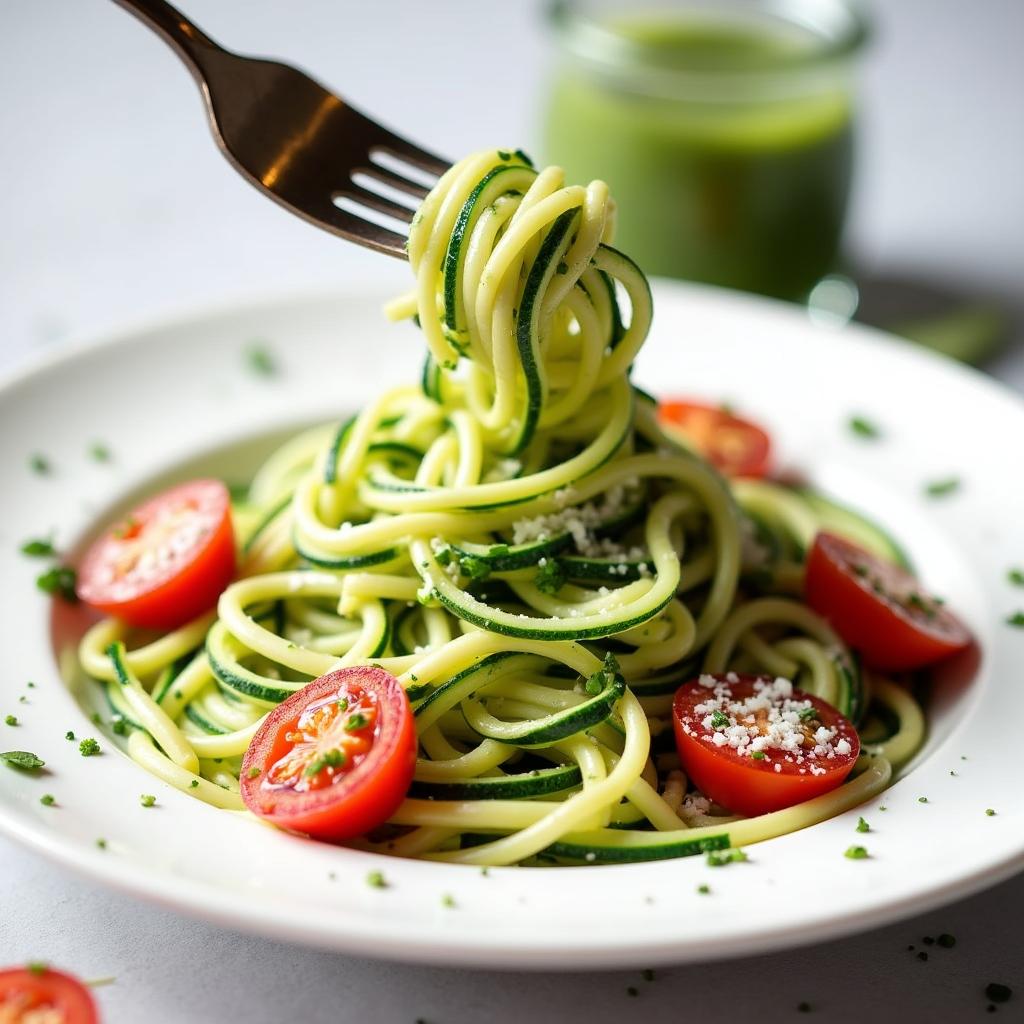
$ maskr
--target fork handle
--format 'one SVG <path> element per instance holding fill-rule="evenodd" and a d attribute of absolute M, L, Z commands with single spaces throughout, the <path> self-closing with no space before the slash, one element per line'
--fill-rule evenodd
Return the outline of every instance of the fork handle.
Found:
<path fill-rule="evenodd" d="M 113 0 L 120 6 L 134 15 L 168 42 L 193 74 L 201 81 L 205 75 L 204 62 L 211 54 L 223 49 L 178 10 L 165 0 Z"/>

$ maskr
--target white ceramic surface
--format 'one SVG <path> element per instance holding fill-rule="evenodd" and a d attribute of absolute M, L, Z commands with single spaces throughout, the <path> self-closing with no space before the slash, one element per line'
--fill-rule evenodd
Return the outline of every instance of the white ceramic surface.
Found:
<path fill-rule="evenodd" d="M 48 762 L 41 778 L 0 769 L 0 826 L 22 841 L 100 880 L 176 908 L 267 934 L 365 954 L 422 962 L 529 967 L 594 967 L 706 959 L 798 944 L 878 924 L 977 889 L 1024 867 L 1024 822 L 1010 764 L 1024 697 L 1016 679 L 1024 665 L 1024 633 L 1002 623 L 1021 600 L 1006 583 L 1006 569 L 1020 559 L 1024 499 L 1007 457 L 1024 431 L 1024 403 L 982 377 L 870 331 L 814 328 L 793 308 L 704 289 L 659 284 L 653 335 L 638 363 L 636 381 L 650 390 L 724 397 L 768 424 L 785 459 L 838 497 L 872 512 L 904 543 L 933 590 L 948 597 L 977 633 L 982 653 L 969 686 L 948 677 L 937 686 L 932 739 L 891 791 L 860 810 L 872 823 L 867 862 L 844 859 L 858 812 L 750 849 L 752 862 L 716 872 L 714 900 L 695 893 L 708 872 L 700 859 L 627 866 L 480 872 L 456 866 L 388 860 L 302 841 L 206 806 L 153 780 L 103 737 L 104 756 L 83 760 L 63 733 L 96 734 L 78 700 L 61 685 L 50 641 L 49 607 L 32 585 L 40 566 L 16 553 L 21 540 L 56 529 L 60 545 L 73 546 L 114 503 L 208 453 L 235 449 L 246 439 L 295 424 L 335 418 L 386 385 L 415 377 L 422 354 L 415 331 L 385 324 L 378 311 L 384 294 L 339 295 L 221 313 L 136 332 L 70 354 L 9 381 L 0 392 L 0 479 L 5 482 L 0 530 L 0 638 L 6 658 L 0 695 L 22 724 L 2 733 L 3 747 L 34 750 Z M 243 352 L 257 339 L 273 350 L 282 372 L 268 379 L 250 373 Z M 872 443 L 851 434 L 845 422 L 854 411 L 879 422 L 885 437 Z M 941 500 L 925 497 L 924 482 L 956 474 L 964 480 L 960 491 Z M 115 459 L 98 465 L 86 453 L 94 439 L 110 444 Z M 34 476 L 26 462 L 33 451 L 50 457 L 53 474 Z M 382 865 L 391 885 L 382 891 L 365 885 L 366 871 Z M 157 793 L 158 808 L 140 808 L 141 792 Z M 40 806 L 43 792 L 55 793 L 60 807 Z"/>

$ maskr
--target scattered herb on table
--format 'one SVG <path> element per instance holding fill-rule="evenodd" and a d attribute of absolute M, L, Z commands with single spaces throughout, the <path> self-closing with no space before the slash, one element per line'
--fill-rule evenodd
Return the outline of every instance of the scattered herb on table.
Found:
<path fill-rule="evenodd" d="M 867 859 L 869 856 L 868 850 L 864 846 L 858 845 L 852 845 L 845 850 L 844 855 L 847 859 L 856 860 Z"/>
<path fill-rule="evenodd" d="M 918 802 L 922 804 L 926 804 L 929 802 L 927 797 L 925 796 L 922 796 L 918 797 Z"/>
<path fill-rule="evenodd" d="M 74 741 L 76 737 L 73 731 L 69 730 L 65 733 L 65 739 L 69 741 Z"/>
<path fill-rule="evenodd" d="M 53 806 L 56 802 L 55 797 L 51 794 L 44 794 L 40 799 L 40 804 L 48 807 Z"/>
<path fill-rule="evenodd" d="M 105 463 L 111 461 L 111 452 L 108 446 L 101 442 L 93 442 L 89 448 L 89 456 L 94 462 Z"/>
<path fill-rule="evenodd" d="M 933 481 L 926 484 L 924 489 L 927 496 L 932 497 L 944 497 L 954 493 L 959 490 L 961 486 L 961 480 L 957 477 L 950 477 Z"/>
<path fill-rule="evenodd" d="M 102 751 L 97 739 L 89 737 L 82 740 L 79 744 L 79 751 L 82 757 L 87 757 L 97 755 Z"/>
<path fill-rule="evenodd" d="M 1009 986 L 998 983 L 990 983 L 986 986 L 985 993 L 986 997 L 993 1003 L 1004 1003 L 1009 1001 L 1012 996 L 1012 990 Z"/>
<path fill-rule="evenodd" d="M 956 939 L 952 934 L 946 933 L 941 933 L 936 940 L 936 944 L 941 947 L 949 949 L 954 947 L 956 943 Z"/>
<path fill-rule="evenodd" d="M 697 893 L 704 895 L 710 894 L 711 890 L 710 885 L 706 884 L 700 884 L 697 888 Z"/>
<path fill-rule="evenodd" d="M 99 849 L 104 850 L 107 848 L 107 841 L 103 838 L 97 838 L 96 845 Z"/>
<path fill-rule="evenodd" d="M 748 856 L 743 849 L 732 849 L 734 850 L 714 851 L 709 851 L 706 856 L 706 862 L 708 866 L 715 867 L 725 866 L 732 863 L 738 863 L 745 862 L 749 860 Z"/>
<path fill-rule="evenodd" d="M 1005 621 L 1009 625 L 1020 628 L 1024 628 L 1024 610 L 1018 610 L 1007 617 Z"/>
<path fill-rule="evenodd" d="M 52 472 L 52 467 L 48 458 L 42 454 L 34 453 L 29 457 L 29 467 L 35 474 L 43 476 L 48 475 Z"/>
<path fill-rule="evenodd" d="M 29 557 L 37 557 L 41 558 L 54 556 L 57 554 L 52 535 L 48 538 L 35 538 L 27 540 L 22 544 L 20 549 L 21 553 Z"/>
<path fill-rule="evenodd" d="M 256 374 L 267 377 L 276 375 L 278 371 L 277 363 L 268 349 L 261 344 L 256 343 L 249 346 L 246 351 L 246 358 L 249 368 Z"/>
<path fill-rule="evenodd" d="M 76 591 L 77 575 L 75 570 L 68 566 L 56 566 L 41 574 L 36 580 L 37 586 L 40 590 L 52 595 L 58 596 L 71 603 L 77 603 L 78 599 Z"/>
<path fill-rule="evenodd" d="M 988 808 L 984 811 L 986 816 L 995 816 L 997 812 L 992 808 Z"/>
<path fill-rule="evenodd" d="M 859 817 L 856 827 L 856 831 L 859 833 L 866 833 L 870 831 L 870 825 L 863 817 Z"/>
<path fill-rule="evenodd" d="M 140 803 L 143 808 L 152 808 L 156 803 L 156 796 L 151 794 L 142 794 L 140 797 Z"/>
<path fill-rule="evenodd" d="M 451 894 L 444 894 L 441 898 L 441 905 L 447 908 L 453 908 L 456 906 L 456 902 L 454 898 Z"/>
<path fill-rule="evenodd" d="M 877 426 L 869 420 L 859 415 L 853 415 L 848 421 L 848 425 L 851 432 L 857 436 L 868 439 L 876 439 L 881 436 L 881 432 Z"/>
<path fill-rule="evenodd" d="M 367 885 L 373 888 L 383 889 L 388 887 L 388 883 L 383 873 L 379 870 L 369 871 L 366 877 L 366 881 Z"/>
<path fill-rule="evenodd" d="M 7 714 L 5 718 L 5 725 L 13 727 L 18 725 L 18 721 L 17 717 L 11 714 Z"/>
<path fill-rule="evenodd" d="M 1010 569 L 1007 574 L 1007 579 L 1012 585 L 1024 587 L 1024 569 L 1014 567 Z"/>

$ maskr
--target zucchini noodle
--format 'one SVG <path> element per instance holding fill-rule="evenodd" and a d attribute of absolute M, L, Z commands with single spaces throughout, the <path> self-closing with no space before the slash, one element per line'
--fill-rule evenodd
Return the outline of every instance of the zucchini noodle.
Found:
<path fill-rule="evenodd" d="M 889 680 L 868 680 L 838 636 L 799 599 L 803 552 L 821 519 L 786 488 L 749 481 L 731 487 L 712 467 L 662 434 L 653 400 L 630 384 L 630 369 L 648 333 L 653 308 L 646 278 L 633 262 L 611 246 L 615 210 L 604 183 L 568 186 L 557 167 L 538 172 L 522 152 L 487 151 L 453 165 L 424 202 L 412 225 L 407 251 L 416 286 L 387 309 L 393 319 L 416 319 L 428 346 L 421 383 L 388 391 L 347 420 L 305 432 L 268 458 L 235 511 L 242 569 L 213 614 L 159 638 L 137 636 L 116 620 L 102 620 L 82 638 L 80 663 L 103 686 L 132 758 L 166 782 L 214 806 L 239 810 L 239 761 L 269 710 L 314 678 L 341 666 L 373 663 L 396 675 L 413 704 L 421 748 L 412 789 L 384 831 L 360 843 L 382 853 L 482 865 L 612 862 L 680 856 L 769 838 L 824 820 L 878 793 L 923 742 L 924 718 L 907 689 Z M 827 795 L 759 818 L 739 819 L 687 792 L 672 740 L 671 695 L 700 671 L 783 675 L 869 728 L 871 740 L 852 779 Z"/>

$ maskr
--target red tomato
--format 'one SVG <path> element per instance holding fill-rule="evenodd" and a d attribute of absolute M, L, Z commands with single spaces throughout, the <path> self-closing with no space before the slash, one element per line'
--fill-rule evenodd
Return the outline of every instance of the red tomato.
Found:
<path fill-rule="evenodd" d="M 678 433 L 694 448 L 725 475 L 737 477 L 762 477 L 768 472 L 770 465 L 770 441 L 766 432 L 755 424 L 718 407 L 694 401 L 668 400 L 659 403 L 658 420 L 669 434 Z"/>
<path fill-rule="evenodd" d="M 163 630 L 173 630 L 212 608 L 235 572 L 235 546 L 228 490 L 217 480 L 198 480 L 172 488 L 140 505 L 122 522 L 100 537 L 89 549 L 79 570 L 78 595 L 83 601 L 134 626 Z"/>
<path fill-rule="evenodd" d="M 52 1021 L 56 1024 L 98 1024 L 99 1018 L 91 994 L 77 979 L 46 967 L 0 969 L 0 1021 L 16 1024 L 25 1021 Z"/>
<path fill-rule="evenodd" d="M 859 756 L 860 742 L 854 726 L 826 702 L 792 687 L 788 681 L 730 673 L 693 679 L 678 689 L 673 704 L 673 720 L 679 756 L 686 774 L 706 797 L 734 812 L 754 816 L 789 807 L 825 793 L 842 784 Z"/>
<path fill-rule="evenodd" d="M 341 669 L 318 678 L 287 699 L 270 714 L 253 739 L 244 758 L 241 775 L 242 797 L 250 810 L 279 826 L 329 840 L 343 840 L 362 835 L 384 823 L 403 801 L 411 782 L 417 753 L 417 742 L 412 711 L 406 694 L 396 679 L 378 667 L 361 666 Z"/>
<path fill-rule="evenodd" d="M 916 578 L 904 570 L 872 555 L 846 540 L 829 533 L 818 533 L 807 560 L 805 579 L 805 596 L 808 604 L 830 622 L 847 643 L 858 650 L 869 665 L 884 671 L 910 670 L 932 663 L 967 647 L 973 641 L 970 632 L 955 616 L 922 591 Z"/>

